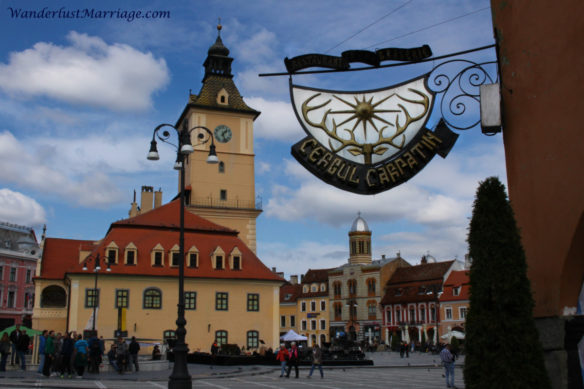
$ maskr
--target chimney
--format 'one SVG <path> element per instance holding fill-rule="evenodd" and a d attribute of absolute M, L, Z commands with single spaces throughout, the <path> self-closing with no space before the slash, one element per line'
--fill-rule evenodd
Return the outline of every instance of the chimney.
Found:
<path fill-rule="evenodd" d="M 294 285 L 298 284 L 298 275 L 291 275 L 290 278 L 290 283 Z"/>
<path fill-rule="evenodd" d="M 151 186 L 142 186 L 141 191 L 141 203 L 140 207 L 141 209 L 141 213 L 144 213 L 149 211 L 153 209 L 153 187 Z"/>
<path fill-rule="evenodd" d="M 427 258 L 425 255 L 423 256 L 422 256 L 421 260 L 421 264 L 426 264 L 428 263 Z"/>
<path fill-rule="evenodd" d="M 276 267 L 272 267 L 272 271 L 273 273 L 277 273 Z"/>
<path fill-rule="evenodd" d="M 384 254 L 382 254 L 382 259 L 386 259 L 386 255 Z"/>
<path fill-rule="evenodd" d="M 154 208 L 157 208 L 161 206 L 162 204 L 162 191 L 160 187 L 159 190 L 154 193 Z"/>

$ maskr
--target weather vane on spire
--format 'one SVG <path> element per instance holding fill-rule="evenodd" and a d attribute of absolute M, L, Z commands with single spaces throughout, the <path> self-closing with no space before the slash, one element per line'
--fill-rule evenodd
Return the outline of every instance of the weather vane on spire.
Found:
<path fill-rule="evenodd" d="M 222 28 L 221 21 L 221 17 L 218 17 L 218 25 L 217 23 L 218 36 L 220 36 L 220 32 Z"/>

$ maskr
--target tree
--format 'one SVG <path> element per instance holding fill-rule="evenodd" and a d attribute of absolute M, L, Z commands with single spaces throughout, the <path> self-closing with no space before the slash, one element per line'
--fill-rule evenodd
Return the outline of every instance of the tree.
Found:
<path fill-rule="evenodd" d="M 468 236 L 469 252 L 472 262 L 470 273 L 470 306 L 466 323 L 464 380 L 467 388 L 530 389 L 549 388 L 550 386 L 543 360 L 543 353 L 533 318 L 532 313 L 534 303 L 526 273 L 527 267 L 524 251 L 512 209 L 502 183 L 495 177 L 490 177 L 479 185 L 473 207 L 473 212 Z"/>

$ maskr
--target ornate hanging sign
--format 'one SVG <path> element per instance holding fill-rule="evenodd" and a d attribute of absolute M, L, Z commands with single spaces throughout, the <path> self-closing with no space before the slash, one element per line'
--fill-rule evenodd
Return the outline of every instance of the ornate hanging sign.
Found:
<path fill-rule="evenodd" d="M 459 136 L 450 129 L 462 130 L 474 127 L 481 120 L 476 118 L 477 110 L 471 106 L 480 104 L 478 89 L 481 84 L 497 81 L 491 77 L 487 67 L 494 63 L 476 64 L 468 61 L 458 60 L 444 63 L 436 67 L 432 72 L 400 84 L 373 90 L 348 92 L 317 89 L 293 84 L 290 78 L 290 94 L 295 113 L 307 136 L 292 147 L 291 153 L 305 168 L 322 180 L 343 190 L 361 194 L 375 194 L 388 190 L 405 182 L 421 171 L 436 154 L 445 158 Z M 442 117 L 433 129 L 429 129 L 427 124 L 436 103 Z"/>

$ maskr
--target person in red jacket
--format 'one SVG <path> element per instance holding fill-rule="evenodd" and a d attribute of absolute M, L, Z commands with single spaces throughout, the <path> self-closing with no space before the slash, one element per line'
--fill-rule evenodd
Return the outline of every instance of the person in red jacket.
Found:
<path fill-rule="evenodd" d="M 281 373 L 280 378 L 283 377 L 286 372 L 286 367 L 287 361 L 289 358 L 289 353 L 287 349 L 285 348 L 285 344 L 282 343 L 279 350 L 278 350 L 276 354 L 276 358 L 279 362 L 280 360 L 281 368 Z"/>
<path fill-rule="evenodd" d="M 299 370 L 298 365 L 299 367 L 300 354 L 295 342 L 291 342 L 291 348 L 289 352 L 289 360 L 286 378 L 289 378 L 291 371 L 291 370 L 294 365 L 296 377 L 294 378 L 298 378 L 299 374 Z"/>

